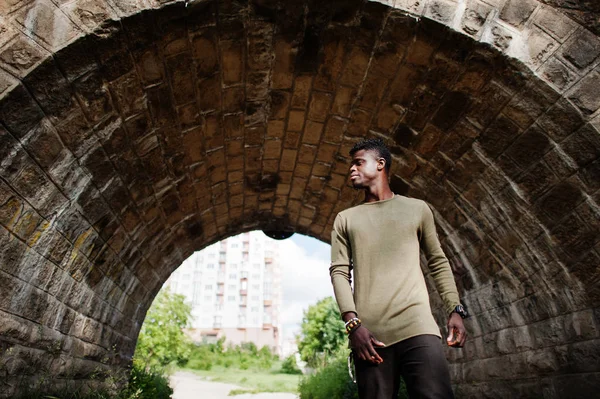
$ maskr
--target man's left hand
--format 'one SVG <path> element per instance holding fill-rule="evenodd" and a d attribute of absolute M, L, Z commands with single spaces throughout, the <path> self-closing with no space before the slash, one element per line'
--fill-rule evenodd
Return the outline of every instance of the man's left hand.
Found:
<path fill-rule="evenodd" d="M 447 342 L 448 346 L 459 348 L 463 347 L 466 341 L 467 335 L 466 330 L 464 326 L 463 320 L 459 314 L 453 312 L 450 316 L 448 322 L 448 333 Z"/>

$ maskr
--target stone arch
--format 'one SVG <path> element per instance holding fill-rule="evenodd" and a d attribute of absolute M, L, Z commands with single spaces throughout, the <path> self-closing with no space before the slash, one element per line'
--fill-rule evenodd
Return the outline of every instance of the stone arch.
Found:
<path fill-rule="evenodd" d="M 463 396 L 568 396 L 592 392 L 599 382 L 599 172 L 598 61 L 600 46 L 595 5 L 581 1 L 565 10 L 559 1 L 514 0 L 348 1 L 202 1 L 111 1 L 33 2 L 14 0 L 0 5 L 0 313 L 2 392 L 11 392 L 21 377 L 34 379 L 49 371 L 59 381 L 88 379 L 96 370 L 118 369 L 128 363 L 148 305 L 169 274 L 193 251 L 230 235 L 256 228 L 293 230 L 327 241 L 334 214 L 360 200 L 347 184 L 348 150 L 360 137 L 377 136 L 387 141 L 393 152 L 392 186 L 396 192 L 425 199 L 435 208 L 441 241 L 452 263 L 462 297 L 474 316 L 467 322 L 472 338 L 466 350 L 449 352 L 453 380 Z M 440 300 L 432 294 L 434 309 Z M 443 323 L 439 307 L 435 316 Z"/>

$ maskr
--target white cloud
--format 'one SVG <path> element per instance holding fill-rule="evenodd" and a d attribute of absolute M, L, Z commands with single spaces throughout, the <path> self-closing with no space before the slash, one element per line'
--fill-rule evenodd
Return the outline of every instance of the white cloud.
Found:
<path fill-rule="evenodd" d="M 284 335 L 287 339 L 299 331 L 299 326 L 302 320 L 304 310 L 324 297 L 333 296 L 333 289 L 330 281 L 329 270 L 329 245 L 314 240 L 306 245 L 300 245 L 291 238 L 280 242 L 279 246 L 282 275 L 283 302 L 281 312 L 281 321 L 284 326 Z M 298 240 L 303 244 L 307 243 L 307 240 Z"/>

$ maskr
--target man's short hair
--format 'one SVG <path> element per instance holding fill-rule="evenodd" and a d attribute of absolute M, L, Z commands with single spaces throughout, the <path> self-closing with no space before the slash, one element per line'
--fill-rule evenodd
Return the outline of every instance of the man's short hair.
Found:
<path fill-rule="evenodd" d="M 385 171 L 389 174 L 391 166 L 391 154 L 388 148 L 385 144 L 382 139 L 378 138 L 371 138 L 367 139 L 364 139 L 356 143 L 352 148 L 349 153 L 352 157 L 357 152 L 363 150 L 373 150 L 377 151 L 378 157 L 385 159 Z"/>

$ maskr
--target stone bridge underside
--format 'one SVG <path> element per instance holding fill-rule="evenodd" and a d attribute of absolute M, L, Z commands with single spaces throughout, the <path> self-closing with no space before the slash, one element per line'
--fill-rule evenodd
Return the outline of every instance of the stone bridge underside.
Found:
<path fill-rule="evenodd" d="M 394 152 L 391 183 L 395 192 L 427 200 L 434 207 L 440 236 L 453 268 L 461 295 L 473 316 L 466 322 L 471 335 L 466 349 L 448 351 L 453 381 L 461 397 L 563 397 L 590 396 L 600 385 L 600 125 L 599 10 L 593 1 L 519 0 L 449 0 L 368 2 L 356 0 L 332 1 L 193 1 L 186 8 L 182 2 L 94 0 L 11 0 L 0 3 L 0 392 L 5 396 L 48 375 L 57 383 L 91 381 L 98 371 L 117 370 L 129 363 L 145 312 L 163 283 L 190 253 L 229 236 L 253 229 L 293 230 L 327 242 L 334 215 L 361 199 L 348 185 L 349 149 L 361 137 L 382 137 Z M 437 293 L 430 296 L 438 321 L 445 323 Z"/>

